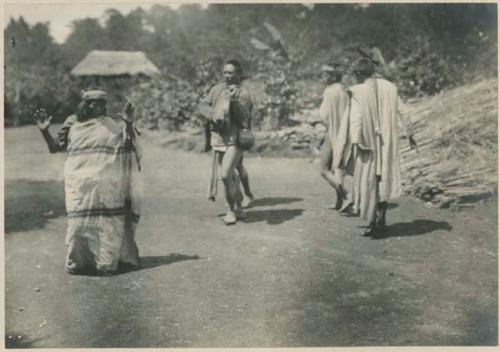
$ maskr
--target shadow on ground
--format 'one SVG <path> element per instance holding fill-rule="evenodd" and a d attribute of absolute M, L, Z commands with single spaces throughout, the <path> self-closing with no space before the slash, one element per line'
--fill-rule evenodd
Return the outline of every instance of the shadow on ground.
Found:
<path fill-rule="evenodd" d="M 404 223 L 398 223 L 386 226 L 384 229 L 382 229 L 374 239 L 382 239 L 392 237 L 404 237 L 422 235 L 430 233 L 435 231 L 442 230 L 450 231 L 454 228 L 446 221 L 420 220 L 413 220 L 415 221 Z"/>
<path fill-rule="evenodd" d="M 348 217 L 359 217 L 359 212 L 355 213 L 351 205 L 350 209 L 340 213 L 341 216 Z M 387 205 L 387 209 L 389 210 L 394 209 L 399 207 L 399 205 L 395 203 L 388 203 Z"/>
<path fill-rule="evenodd" d="M 5 234 L 42 228 L 49 219 L 65 215 L 64 181 L 41 181 L 16 179 L 17 180 L 5 180 Z"/>
<path fill-rule="evenodd" d="M 292 197 L 267 197 L 265 198 L 257 199 L 252 202 L 251 207 L 266 206 L 273 206 L 283 204 L 289 204 L 295 202 L 303 201 L 303 199 L 302 198 Z"/>
<path fill-rule="evenodd" d="M 126 264 L 119 263 L 117 271 L 108 275 L 110 276 L 115 276 L 137 271 L 149 269 L 182 261 L 191 260 L 195 260 L 202 259 L 197 255 L 193 255 L 193 256 L 174 253 L 169 255 L 163 256 L 149 256 L 141 257 L 140 260 L 141 266 L 137 267 Z M 74 275 L 85 276 L 102 276 L 102 274 L 92 268 L 87 269 L 89 270 L 82 271 Z"/>
<path fill-rule="evenodd" d="M 187 255 L 174 253 L 166 256 L 151 256 L 141 257 L 141 264 L 142 268 L 138 270 L 154 268 L 160 266 L 167 265 L 182 261 L 191 260 L 197 260 L 201 258 L 197 255 Z"/>
<path fill-rule="evenodd" d="M 163 256 L 146 256 L 140 258 L 141 266 L 138 268 L 125 266 L 121 268 L 119 266 L 119 270 L 115 275 L 119 275 L 134 271 L 139 271 L 153 268 L 165 265 L 167 265 L 182 261 L 191 260 L 197 260 L 201 258 L 197 255 L 187 255 L 174 253 L 169 255 Z"/>
<path fill-rule="evenodd" d="M 242 221 L 245 223 L 253 223 L 257 222 L 266 221 L 270 225 L 274 225 L 281 224 L 285 222 L 293 219 L 301 215 L 304 211 L 304 209 L 277 209 L 273 210 L 258 210 L 250 211 L 246 212 L 246 219 Z"/>

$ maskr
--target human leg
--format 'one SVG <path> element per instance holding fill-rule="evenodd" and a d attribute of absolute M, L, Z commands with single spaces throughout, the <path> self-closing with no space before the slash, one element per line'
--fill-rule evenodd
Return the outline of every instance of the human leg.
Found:
<path fill-rule="evenodd" d="M 242 196 L 239 187 L 238 179 L 236 173 L 236 165 L 241 155 L 241 151 L 235 146 L 228 146 L 227 150 L 225 151 L 220 159 L 221 173 L 221 178 L 223 182 L 225 191 L 226 200 L 228 207 L 228 213 L 223 220 L 228 224 L 236 222 L 236 211 L 240 211 L 241 207 L 241 200 Z"/>
<path fill-rule="evenodd" d="M 244 168 L 243 163 L 243 155 L 241 155 L 240 159 L 237 165 L 237 169 L 239 177 L 240 180 L 244 190 L 245 197 L 243 201 L 243 205 L 244 207 L 248 207 L 254 199 L 253 193 L 251 191 L 249 181 L 248 173 L 246 169 Z"/>
<path fill-rule="evenodd" d="M 378 203 L 377 225 L 377 226 L 381 228 L 386 226 L 386 219 L 387 203 L 386 200 Z"/>
<path fill-rule="evenodd" d="M 381 178 L 378 174 L 376 177 L 375 206 L 371 208 L 370 215 L 369 217 L 370 221 L 368 228 L 363 234 L 363 236 L 377 236 L 378 230 L 380 230 L 380 213 L 381 207 L 386 202 L 380 202 L 380 186 L 379 188 Z M 384 212 L 384 226 L 385 224 L 385 210 Z"/>
<path fill-rule="evenodd" d="M 320 173 L 322 177 L 326 180 L 335 191 L 336 195 L 336 204 L 328 207 L 333 208 L 338 211 L 342 205 L 342 199 L 345 197 L 342 191 L 341 187 L 337 181 L 335 176 L 332 171 L 333 153 L 330 141 L 327 137 L 325 141 L 322 145 L 320 152 Z"/>

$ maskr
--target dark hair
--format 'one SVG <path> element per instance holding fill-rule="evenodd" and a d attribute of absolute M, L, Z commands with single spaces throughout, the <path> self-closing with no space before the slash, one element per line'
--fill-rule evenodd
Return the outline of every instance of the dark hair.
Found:
<path fill-rule="evenodd" d="M 341 81 L 343 77 L 343 73 L 339 71 L 336 71 L 329 73 L 332 78 L 333 81 L 335 82 L 339 82 Z"/>
<path fill-rule="evenodd" d="M 342 65 L 339 63 L 334 61 L 332 62 L 331 62 L 327 65 L 334 68 L 334 71 L 332 72 L 328 72 L 328 73 L 332 78 L 335 82 L 339 82 L 342 80 L 343 74 Z"/>
<path fill-rule="evenodd" d="M 89 101 L 83 100 L 78 105 L 76 109 L 75 115 L 77 116 L 77 120 L 81 122 L 89 119 L 90 117 Z"/>
<path fill-rule="evenodd" d="M 90 107 L 90 104 L 92 101 L 99 102 L 102 104 L 106 105 L 106 101 L 102 99 L 97 99 L 99 100 L 82 100 L 78 105 L 76 109 L 75 115 L 77 116 L 77 120 L 81 122 L 97 116 L 96 115 L 95 110 Z"/>
<path fill-rule="evenodd" d="M 353 73 L 359 77 L 368 77 L 372 76 L 375 72 L 375 63 L 374 61 L 364 57 L 363 57 L 356 60 L 353 66 Z"/>
<path fill-rule="evenodd" d="M 243 73 L 242 66 L 240 62 L 238 60 L 232 59 L 231 60 L 227 60 L 224 64 L 225 65 L 230 65 L 234 66 L 238 74 L 239 73 L 241 76 Z"/>

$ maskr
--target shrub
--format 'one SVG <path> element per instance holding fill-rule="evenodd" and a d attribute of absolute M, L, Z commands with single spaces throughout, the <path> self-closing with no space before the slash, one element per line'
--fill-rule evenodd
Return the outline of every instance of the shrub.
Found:
<path fill-rule="evenodd" d="M 72 114 L 80 98 L 80 91 L 76 85 L 74 80 L 65 72 L 59 71 L 49 67 L 41 67 L 26 66 L 22 67 L 8 67 L 5 71 L 5 89 L 4 93 L 5 107 L 5 118 L 4 122 L 5 126 L 14 126 L 28 124 L 33 122 L 33 114 L 36 109 L 40 107 L 45 107 L 49 114 L 53 116 L 55 122 L 62 122 L 68 116 Z"/>
<path fill-rule="evenodd" d="M 192 87 L 187 83 L 173 77 L 161 77 L 140 84 L 132 90 L 128 99 L 136 105 L 137 109 L 136 114 L 139 124 L 148 129 L 156 129 L 172 131 L 178 130 L 186 123 L 196 124 L 196 114 L 198 102 L 198 95 Z"/>

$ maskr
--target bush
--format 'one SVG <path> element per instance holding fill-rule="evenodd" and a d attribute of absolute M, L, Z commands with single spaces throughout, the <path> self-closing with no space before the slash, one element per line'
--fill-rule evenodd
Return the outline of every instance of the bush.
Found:
<path fill-rule="evenodd" d="M 196 114 L 199 96 L 190 84 L 181 80 L 171 77 L 160 77 L 147 82 L 143 82 L 133 89 L 128 98 L 137 108 L 136 115 L 138 120 L 138 124 L 145 128 L 154 130 L 156 129 L 172 131 L 178 130 L 186 123 L 196 124 Z"/>
<path fill-rule="evenodd" d="M 428 40 L 418 37 L 415 41 L 401 49 L 398 53 L 391 66 L 389 74 L 398 84 L 401 95 L 407 97 L 411 97 L 436 94 L 440 92 L 445 88 L 451 87 L 455 84 L 458 77 L 457 67 L 442 55 L 431 48 Z"/>
<path fill-rule="evenodd" d="M 80 97 L 80 91 L 77 87 L 74 80 L 70 77 L 69 73 L 62 72 L 49 67 L 39 67 L 28 66 L 22 67 L 14 67 L 10 66 L 5 71 L 5 89 L 4 93 L 5 115 L 4 126 L 15 126 L 33 123 L 33 113 L 37 108 L 44 107 L 53 118 L 55 123 L 64 121 L 66 117 L 74 113 L 75 108 L 79 101 Z"/>

